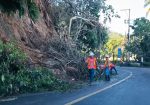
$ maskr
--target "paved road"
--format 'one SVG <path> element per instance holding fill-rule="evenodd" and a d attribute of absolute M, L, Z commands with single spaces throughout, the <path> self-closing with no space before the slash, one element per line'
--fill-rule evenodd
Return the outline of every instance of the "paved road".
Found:
<path fill-rule="evenodd" d="M 76 105 L 150 105 L 150 67 L 149 69 L 143 68 L 123 68 L 133 72 L 133 76 L 130 79 L 123 83 L 118 85 L 119 86 L 112 87 L 112 88 L 95 95 L 84 100 L 75 104 Z"/>
<path fill-rule="evenodd" d="M 131 72 L 133 73 L 132 77 L 127 80 L 126 81 L 121 83 L 106 90 L 87 98 L 76 103 L 73 105 L 150 105 L 150 68 L 128 68 L 122 67 L 124 68 L 118 68 L 119 72 L 119 75 L 111 78 L 113 79 L 109 82 L 105 82 L 101 81 L 92 85 L 93 86 L 87 86 L 82 89 L 71 91 L 73 92 L 61 93 L 46 93 L 30 95 L 25 96 L 21 96 L 17 99 L 13 101 L 5 102 L 0 102 L 0 105 L 63 105 L 74 100 L 90 94 L 94 92 L 109 86 L 112 85 L 120 80 L 124 79 L 126 77 L 131 73 L 128 73 Z M 120 71 L 122 70 L 126 70 L 124 71 Z M 126 71 L 130 71 L 128 72 L 126 72 Z"/>

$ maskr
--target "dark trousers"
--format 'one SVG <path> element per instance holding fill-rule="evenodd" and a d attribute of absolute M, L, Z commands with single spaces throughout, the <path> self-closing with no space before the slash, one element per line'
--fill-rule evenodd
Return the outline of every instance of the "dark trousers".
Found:
<path fill-rule="evenodd" d="M 106 81 L 110 81 L 110 75 L 105 75 L 105 77 Z"/>
<path fill-rule="evenodd" d="M 110 81 L 110 75 L 109 68 L 107 66 L 105 69 L 105 79 L 108 81 Z"/>
<path fill-rule="evenodd" d="M 116 68 L 115 67 L 111 67 L 110 72 L 112 75 L 112 70 L 115 70 L 116 74 L 118 74 Z"/>
<path fill-rule="evenodd" d="M 90 82 L 92 82 L 94 78 L 94 70 L 96 69 L 89 69 L 89 72 Z"/>

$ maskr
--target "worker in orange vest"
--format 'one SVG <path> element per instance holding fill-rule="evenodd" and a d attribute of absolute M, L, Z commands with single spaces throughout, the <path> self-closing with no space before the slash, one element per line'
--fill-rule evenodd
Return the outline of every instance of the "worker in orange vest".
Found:
<path fill-rule="evenodd" d="M 105 79 L 108 81 L 110 81 L 110 73 L 109 66 L 110 64 L 109 57 L 110 56 L 106 55 L 106 58 L 104 66 L 105 66 Z"/>
<path fill-rule="evenodd" d="M 112 63 L 111 62 L 109 66 L 110 72 L 110 74 L 112 74 L 112 70 L 115 70 L 116 74 L 118 74 L 114 64 Z"/>
<path fill-rule="evenodd" d="M 97 60 L 95 56 L 94 58 L 94 54 L 95 53 L 91 52 L 90 51 L 89 56 L 86 60 L 87 65 L 88 67 L 90 80 L 90 84 L 92 82 L 94 77 L 94 73 L 97 68 Z"/>

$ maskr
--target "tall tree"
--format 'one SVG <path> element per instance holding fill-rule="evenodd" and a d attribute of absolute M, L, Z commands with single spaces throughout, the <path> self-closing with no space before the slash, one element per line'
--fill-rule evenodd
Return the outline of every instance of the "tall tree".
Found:
<path fill-rule="evenodd" d="M 111 5 L 106 5 L 105 0 L 58 0 L 57 2 L 57 4 L 55 0 L 51 3 L 50 10 L 54 20 L 54 24 L 56 27 L 57 32 L 59 33 L 61 38 L 63 37 L 61 36 L 71 37 L 75 42 L 78 46 L 78 48 L 82 49 L 86 49 L 86 50 L 98 48 L 98 47 L 106 42 L 107 38 L 107 28 L 106 28 L 101 24 L 99 23 L 99 19 L 101 15 L 100 13 L 103 13 L 105 16 L 105 20 L 110 20 L 111 18 L 112 17 L 117 16 L 114 11 L 114 10 Z M 63 32 L 61 31 L 67 30 L 68 28 L 69 32 Z"/>
<path fill-rule="evenodd" d="M 131 40 L 130 44 L 126 46 L 127 50 L 131 52 L 132 52 L 132 53 L 137 55 L 137 57 L 139 57 L 143 56 L 145 60 L 146 61 L 150 61 L 150 43 L 149 45 L 150 37 L 150 21 L 147 19 L 143 18 L 139 18 L 135 20 L 134 23 L 133 28 L 134 26 L 134 32 L 131 38 Z"/>
<path fill-rule="evenodd" d="M 122 48 L 124 47 L 125 41 L 124 39 L 126 38 L 122 35 L 118 33 L 112 32 L 109 34 L 109 39 L 107 43 L 105 45 L 105 49 L 107 49 L 107 53 L 113 56 L 113 57 L 116 56 L 117 56 L 117 52 L 119 47 Z"/>

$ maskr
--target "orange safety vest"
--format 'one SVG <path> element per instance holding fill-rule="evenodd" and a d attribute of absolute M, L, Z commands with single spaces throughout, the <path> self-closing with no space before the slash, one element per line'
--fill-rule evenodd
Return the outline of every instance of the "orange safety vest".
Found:
<path fill-rule="evenodd" d="M 87 59 L 88 69 L 96 69 L 96 58 L 90 58 L 90 57 Z"/>
<path fill-rule="evenodd" d="M 106 60 L 104 65 L 105 67 L 109 67 L 110 65 L 110 61 L 108 61 Z"/>
<path fill-rule="evenodd" d="M 115 67 L 115 65 L 111 63 L 110 62 L 110 66 L 109 64 L 110 68 Z"/>

